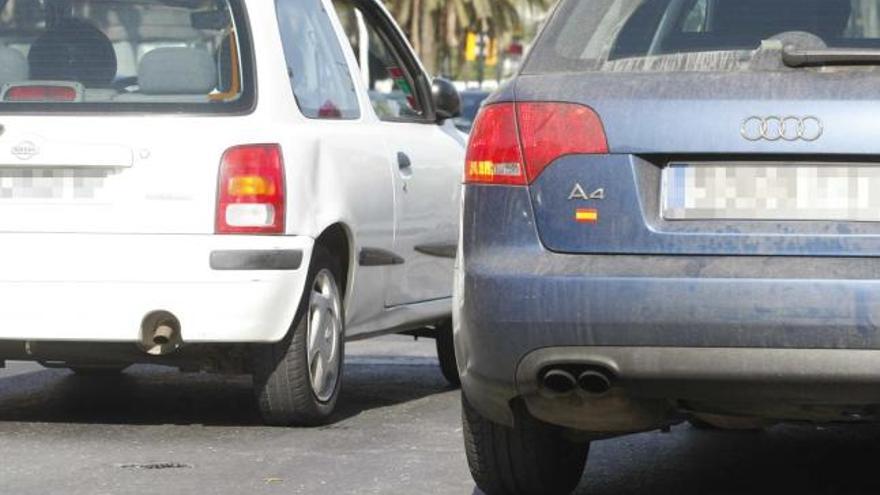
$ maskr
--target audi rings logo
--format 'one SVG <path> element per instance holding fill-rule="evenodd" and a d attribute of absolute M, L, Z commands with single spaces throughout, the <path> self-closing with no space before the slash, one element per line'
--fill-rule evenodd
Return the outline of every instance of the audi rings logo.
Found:
<path fill-rule="evenodd" d="M 755 142 L 763 140 L 768 141 L 786 141 L 790 142 L 801 141 L 813 142 L 819 139 L 824 133 L 823 123 L 815 116 L 800 117 L 790 116 L 782 117 L 776 116 L 764 117 L 752 116 L 745 120 L 741 128 L 741 134 L 747 140 Z"/>

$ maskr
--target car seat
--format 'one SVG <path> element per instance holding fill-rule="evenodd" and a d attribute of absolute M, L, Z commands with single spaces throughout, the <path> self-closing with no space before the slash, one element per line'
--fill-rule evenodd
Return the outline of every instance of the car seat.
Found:
<path fill-rule="evenodd" d="M 117 74 L 117 61 L 112 42 L 104 33 L 87 21 L 75 18 L 66 18 L 48 30 L 35 41 L 30 50 L 28 57 L 31 80 L 74 81 L 79 82 L 88 88 L 107 88 L 111 86 Z"/>
<path fill-rule="evenodd" d="M 15 83 L 26 82 L 29 78 L 29 69 L 26 57 L 19 51 L 13 48 L 5 47 L 0 47 L 0 85 L 11 83 Z"/>
<path fill-rule="evenodd" d="M 152 50 L 143 56 L 138 69 L 138 78 L 141 93 L 151 95 L 207 95 L 218 87 L 217 69 L 215 62 L 209 51 L 203 49 L 180 47 L 170 47 Z"/>

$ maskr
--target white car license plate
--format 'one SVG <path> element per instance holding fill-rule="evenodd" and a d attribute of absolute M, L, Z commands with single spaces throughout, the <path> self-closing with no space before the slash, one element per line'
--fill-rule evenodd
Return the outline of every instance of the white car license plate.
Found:
<path fill-rule="evenodd" d="M 113 173 L 112 169 L 102 168 L 42 168 L 36 167 L 27 169 L 17 168 L 0 168 L 0 201 L 8 200 L 25 201 L 56 201 L 99 200 L 106 181 Z"/>

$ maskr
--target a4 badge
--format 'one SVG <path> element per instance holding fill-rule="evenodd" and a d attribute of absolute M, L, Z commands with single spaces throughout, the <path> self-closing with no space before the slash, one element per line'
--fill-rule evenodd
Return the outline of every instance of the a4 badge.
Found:
<path fill-rule="evenodd" d="M 568 201 L 593 201 L 604 200 L 606 196 L 605 188 L 598 188 L 588 193 L 589 188 L 584 188 L 580 183 L 576 183 L 568 197 Z M 594 224 L 599 222 L 599 211 L 595 208 L 577 208 L 575 211 L 575 222 L 580 223 Z"/>

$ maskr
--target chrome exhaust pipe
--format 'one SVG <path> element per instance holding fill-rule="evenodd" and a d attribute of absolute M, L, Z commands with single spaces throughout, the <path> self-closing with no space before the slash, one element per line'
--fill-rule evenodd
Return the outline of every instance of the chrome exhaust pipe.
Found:
<path fill-rule="evenodd" d="M 183 342 L 179 320 L 171 313 L 166 311 L 157 311 L 147 315 L 142 322 L 141 341 L 141 347 L 147 354 L 155 356 L 161 356 L 170 354 L 176 352 L 183 344 Z"/>
<path fill-rule="evenodd" d="M 561 369 L 550 369 L 544 373 L 541 379 L 541 382 L 544 388 L 552 392 L 559 394 L 566 394 L 572 392 L 577 385 L 575 377 L 570 373 Z"/>
<path fill-rule="evenodd" d="M 578 376 L 577 383 L 579 388 L 588 394 L 593 395 L 602 395 L 608 392 L 612 387 L 612 379 L 610 373 L 597 370 L 588 370 L 583 372 Z"/>
<path fill-rule="evenodd" d="M 169 344 L 171 342 L 175 332 L 171 326 L 167 324 L 161 324 L 154 330 L 152 341 L 154 345 L 161 346 Z"/>

